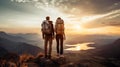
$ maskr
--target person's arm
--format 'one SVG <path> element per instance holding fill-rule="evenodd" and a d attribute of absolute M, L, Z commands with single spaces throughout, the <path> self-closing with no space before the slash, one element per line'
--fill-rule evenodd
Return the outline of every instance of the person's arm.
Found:
<path fill-rule="evenodd" d="M 54 32 L 56 32 L 57 29 L 56 28 L 57 24 L 56 26 L 56 21 L 55 24 Z"/>
<path fill-rule="evenodd" d="M 41 28 L 42 36 L 43 40 L 45 38 L 45 34 L 43 33 L 43 29 Z M 42 28 L 43 23 L 42 22 L 41 26 Z"/>
<path fill-rule="evenodd" d="M 42 31 L 42 38 L 45 39 L 45 35 Z"/>
<path fill-rule="evenodd" d="M 54 27 L 52 23 L 52 36 L 54 36 Z"/>
<path fill-rule="evenodd" d="M 64 31 L 63 38 L 65 41 L 66 39 L 65 32 Z"/>
<path fill-rule="evenodd" d="M 66 39 L 65 30 L 65 24 L 64 27 L 64 31 L 63 35 L 64 41 Z M 64 25 L 64 21 L 62 19 L 63 23 Z"/>

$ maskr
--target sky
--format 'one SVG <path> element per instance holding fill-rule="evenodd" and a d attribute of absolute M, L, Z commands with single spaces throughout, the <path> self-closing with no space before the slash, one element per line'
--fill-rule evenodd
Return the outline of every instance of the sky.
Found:
<path fill-rule="evenodd" d="M 96 34 L 115 35 L 120 35 L 120 0 L 0 0 L 0 31 L 5 31 L 11 33 L 41 33 L 40 30 L 42 21 L 46 19 L 45 18 L 46 16 L 50 16 L 54 24 L 55 22 L 57 17 L 61 17 L 64 21 L 66 30 L 65 30 L 67 34 Z"/>

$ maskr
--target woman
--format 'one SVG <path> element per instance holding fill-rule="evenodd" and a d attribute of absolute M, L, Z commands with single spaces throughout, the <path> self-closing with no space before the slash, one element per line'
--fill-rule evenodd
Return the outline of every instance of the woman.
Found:
<path fill-rule="evenodd" d="M 64 29 L 65 31 L 64 25 L 64 21 L 59 17 L 58 17 L 55 24 L 55 28 L 56 38 L 57 47 L 56 45 L 57 53 L 57 55 L 61 57 L 64 57 L 63 52 L 63 42 L 65 39 L 65 34 Z"/>

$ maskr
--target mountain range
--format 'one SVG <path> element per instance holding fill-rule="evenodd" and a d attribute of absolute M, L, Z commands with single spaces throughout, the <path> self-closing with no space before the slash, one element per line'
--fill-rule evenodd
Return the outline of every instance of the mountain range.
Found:
<path fill-rule="evenodd" d="M 35 55 L 44 50 L 39 47 L 32 45 L 34 44 L 29 44 L 25 42 L 29 40 L 26 40 L 25 38 L 18 36 L 13 36 L 8 34 L 4 32 L 0 32 L 0 47 L 6 49 L 7 51 L 19 54 L 25 54 L 23 53 L 28 54 L 30 54 Z"/>
<path fill-rule="evenodd" d="M 107 58 L 111 57 L 109 58 L 120 58 L 120 51 L 119 53 L 120 49 L 120 39 L 117 39 L 117 40 L 110 44 L 104 45 L 95 49 L 98 50 L 97 53 L 99 55 Z"/>
<path fill-rule="evenodd" d="M 55 59 L 54 64 L 57 65 L 58 65 L 58 62 L 62 62 L 66 60 L 67 62 L 63 65 L 73 65 L 70 67 L 120 67 L 120 51 L 119 53 L 120 49 L 120 38 L 118 37 L 119 39 L 113 40 L 114 39 L 113 37 L 112 41 L 111 41 L 111 37 L 110 40 L 111 42 L 109 42 L 109 39 L 108 41 L 105 39 L 109 44 L 104 44 L 100 46 L 93 46 L 97 48 L 89 50 L 82 50 L 84 51 L 80 50 L 79 52 L 71 53 L 73 52 L 67 53 L 65 53 L 65 58 L 60 58 Z M 35 42 L 39 38 L 37 34 L 9 34 L 4 32 L 0 32 L 0 57 L 4 57 L 2 56 L 7 55 L 6 57 L 8 58 L 12 58 L 10 57 L 13 56 L 18 56 L 16 54 L 21 55 L 22 54 L 29 54 L 34 55 L 34 57 L 31 61 L 31 58 L 30 60 L 28 59 L 30 62 L 31 64 L 31 62 L 35 64 L 43 64 L 40 62 L 44 62 L 45 65 L 48 64 L 49 64 L 53 67 L 53 61 L 52 61 L 53 59 L 49 61 L 45 61 L 47 60 L 43 58 L 38 58 L 41 57 L 41 56 L 40 57 L 39 55 L 37 59 L 36 56 L 39 52 L 43 52 L 43 49 L 39 48 L 41 47 L 36 46 L 33 44 L 29 43 L 30 40 L 30 43 L 32 39 L 32 43 L 35 39 Z M 25 63 L 29 63 L 28 64 L 30 63 L 26 61 Z M 48 65 L 45 67 L 49 67 L 49 65 Z M 96 45 L 98 44 L 94 44 L 92 45 Z M 52 55 L 53 57 L 54 59 L 54 55 Z M 66 67 L 68 66 L 64 66 L 62 67 Z M 101 39 L 103 38 L 98 37 Z M 98 35 L 94 36 L 97 37 L 97 36 Z M 90 38 L 91 37 L 87 38 L 90 39 Z M 43 56 L 45 55 L 42 55 L 42 57 Z M 57 67 L 59 66 L 54 66 Z M 17 53 L 15 54 L 13 53 Z M 8 55 L 12 55 L 10 56 Z M 38 62 L 35 62 L 36 61 Z"/>

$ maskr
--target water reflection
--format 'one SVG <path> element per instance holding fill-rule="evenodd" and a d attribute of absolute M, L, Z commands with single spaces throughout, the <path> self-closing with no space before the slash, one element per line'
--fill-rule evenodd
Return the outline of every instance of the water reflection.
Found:
<path fill-rule="evenodd" d="M 69 48 L 66 49 L 64 50 L 73 51 L 86 50 L 91 49 L 95 49 L 95 47 L 91 47 L 87 46 L 90 44 L 94 44 L 94 42 L 91 42 L 87 43 L 83 43 L 71 45 L 67 45 L 65 46 Z"/>

